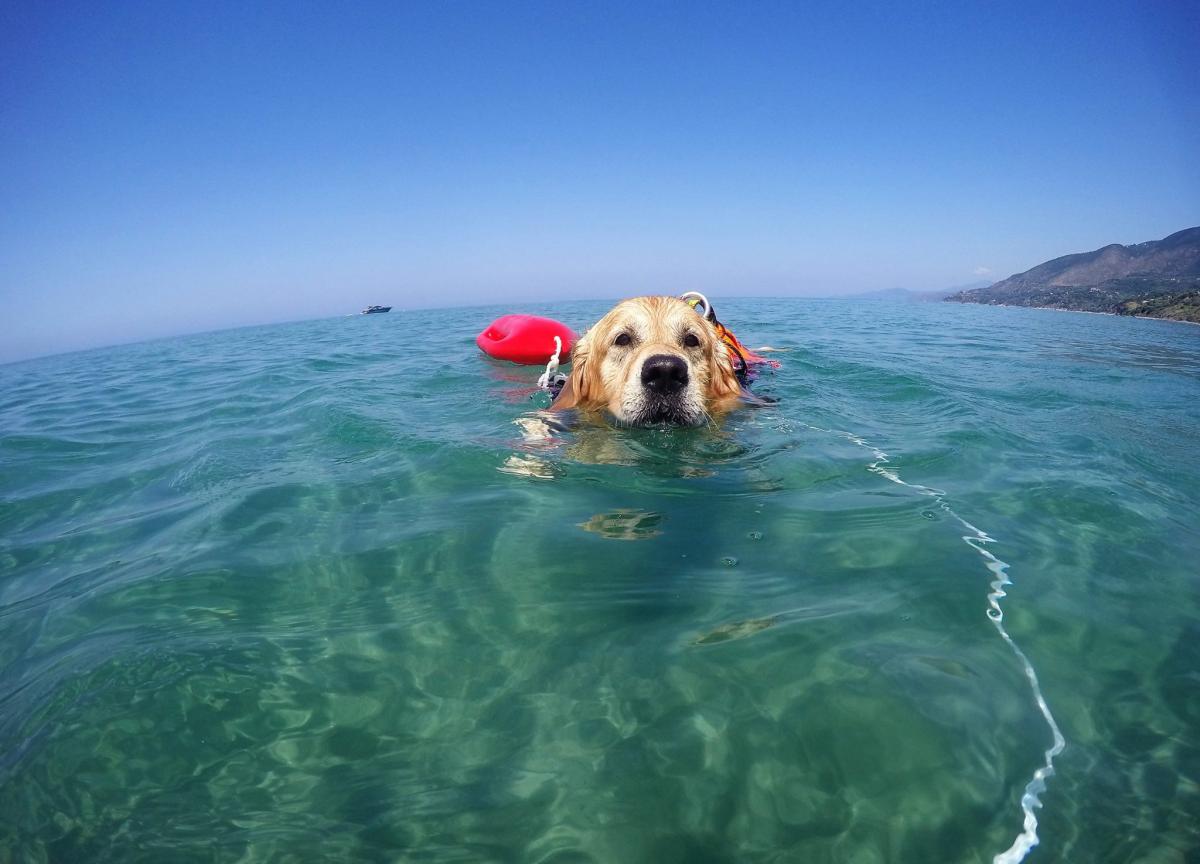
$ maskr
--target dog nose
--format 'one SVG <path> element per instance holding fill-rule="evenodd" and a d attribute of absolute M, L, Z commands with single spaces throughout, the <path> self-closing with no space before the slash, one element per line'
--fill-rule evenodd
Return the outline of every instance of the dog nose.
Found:
<path fill-rule="evenodd" d="M 659 354 L 651 356 L 644 361 L 641 373 L 641 380 L 644 388 L 662 395 L 673 394 L 684 388 L 688 382 L 688 366 L 684 359 L 676 356 Z"/>

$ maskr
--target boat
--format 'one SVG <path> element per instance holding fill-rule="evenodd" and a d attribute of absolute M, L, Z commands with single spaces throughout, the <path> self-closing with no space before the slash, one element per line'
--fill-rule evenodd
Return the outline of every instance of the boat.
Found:
<path fill-rule="evenodd" d="M 369 314 L 390 312 L 392 306 L 371 305 L 364 309 L 361 314 Z"/>

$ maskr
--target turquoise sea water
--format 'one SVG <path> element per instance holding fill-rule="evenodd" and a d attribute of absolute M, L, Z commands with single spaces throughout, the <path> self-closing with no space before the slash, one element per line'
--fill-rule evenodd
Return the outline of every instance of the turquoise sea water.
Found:
<path fill-rule="evenodd" d="M 722 318 L 748 343 L 791 348 L 757 386 L 779 405 L 737 413 L 717 429 L 661 431 L 585 427 L 546 432 L 531 396 L 537 371 L 483 359 L 472 336 L 503 309 L 394 313 L 215 333 L 0 366 L 0 861 L 990 862 L 1187 862 L 1200 855 L 1200 327 L 1025 309 L 823 301 L 717 301 Z M 552 314 L 581 329 L 608 303 L 520 309 Z"/>

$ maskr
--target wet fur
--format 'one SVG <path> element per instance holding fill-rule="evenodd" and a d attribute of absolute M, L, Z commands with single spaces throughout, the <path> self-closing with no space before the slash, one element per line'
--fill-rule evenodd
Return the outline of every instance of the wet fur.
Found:
<path fill-rule="evenodd" d="M 743 393 L 731 366 L 727 347 L 710 323 L 680 299 L 661 295 L 622 300 L 577 342 L 571 352 L 572 372 L 551 411 L 575 408 L 587 412 L 607 411 L 617 422 L 629 425 L 645 425 L 657 406 L 641 382 L 642 365 L 647 358 L 662 354 L 681 358 L 688 366 L 688 383 L 669 413 L 669 422 L 681 425 L 699 425 L 737 406 Z M 630 345 L 622 346 L 615 343 L 623 333 L 630 337 Z M 691 347 L 684 342 L 689 333 L 695 336 L 700 344 Z"/>

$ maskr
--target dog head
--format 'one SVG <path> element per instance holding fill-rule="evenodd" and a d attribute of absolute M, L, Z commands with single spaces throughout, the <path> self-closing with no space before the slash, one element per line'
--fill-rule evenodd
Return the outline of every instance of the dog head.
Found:
<path fill-rule="evenodd" d="M 565 386 L 552 408 L 606 409 L 618 422 L 629 425 L 701 425 L 715 412 L 733 407 L 742 391 L 731 366 L 727 348 L 712 324 L 685 302 L 675 297 L 653 296 L 621 301 L 578 341 L 571 351 L 572 371 Z"/>

